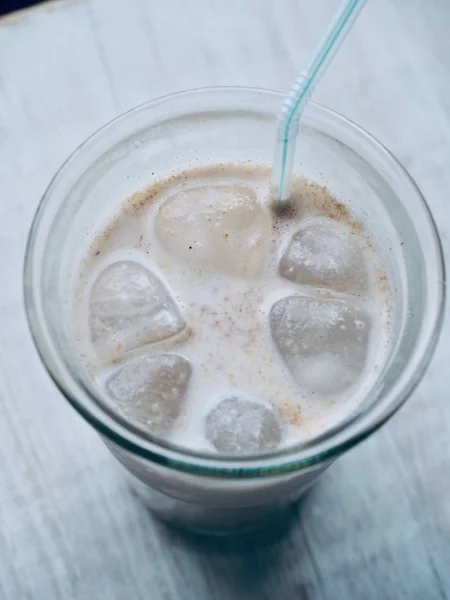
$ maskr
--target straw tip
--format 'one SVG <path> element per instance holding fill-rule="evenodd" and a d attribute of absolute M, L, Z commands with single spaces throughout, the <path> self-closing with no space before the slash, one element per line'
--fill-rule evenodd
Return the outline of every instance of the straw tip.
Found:
<path fill-rule="evenodd" d="M 271 201 L 281 203 L 289 199 L 290 195 L 290 191 L 288 187 L 284 184 L 282 190 L 280 189 L 281 185 L 272 180 L 276 178 L 272 177 L 269 190 Z"/>
<path fill-rule="evenodd" d="M 290 196 L 288 198 L 281 200 L 276 197 L 272 197 L 270 204 L 270 209 L 274 215 L 276 215 L 280 219 L 286 220 L 295 219 L 299 217 L 301 212 L 301 204 L 297 198 Z"/>

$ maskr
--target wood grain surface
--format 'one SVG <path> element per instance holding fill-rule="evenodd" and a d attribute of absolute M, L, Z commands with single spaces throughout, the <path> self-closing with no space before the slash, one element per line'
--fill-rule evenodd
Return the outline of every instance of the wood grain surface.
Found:
<path fill-rule="evenodd" d="M 156 521 L 132 494 L 113 459 L 97 436 L 65 402 L 48 379 L 32 345 L 23 312 L 21 282 L 23 254 L 31 219 L 47 183 L 67 155 L 86 137 L 111 118 L 141 102 L 180 89 L 214 85 L 247 85 L 286 90 L 340 0 L 74 0 L 44 5 L 0 20 L 0 596 L 2 600 L 106 599 L 205 600 L 339 599 L 436 600 L 450 599 L 450 331 L 445 327 L 436 355 L 421 386 L 406 406 L 377 434 L 339 460 L 279 527 L 254 537 L 211 540 L 181 533 Z M 390 148 L 411 172 L 427 197 L 440 229 L 446 254 L 450 256 L 450 9 L 449 0 L 371 0 L 318 89 L 315 98 L 361 124 Z"/>

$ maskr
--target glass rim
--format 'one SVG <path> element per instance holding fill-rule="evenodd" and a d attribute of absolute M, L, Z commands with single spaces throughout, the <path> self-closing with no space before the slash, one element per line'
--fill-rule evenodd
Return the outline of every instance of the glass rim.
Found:
<path fill-rule="evenodd" d="M 240 456 L 194 451 L 157 438 L 132 425 L 116 415 L 109 415 L 100 406 L 101 418 L 97 415 L 93 405 L 99 406 L 94 396 L 73 374 L 66 362 L 61 360 L 44 317 L 37 314 L 40 303 L 40 284 L 34 276 L 35 246 L 41 220 L 51 199 L 54 188 L 59 180 L 89 145 L 118 124 L 141 111 L 146 111 L 164 102 L 189 96 L 213 94 L 250 94 L 272 96 L 281 102 L 284 95 L 278 91 L 241 86 L 198 88 L 164 95 L 139 105 L 109 121 L 80 144 L 56 172 L 43 195 L 33 219 L 27 242 L 24 264 L 24 288 L 25 310 L 33 340 L 44 366 L 58 389 L 81 416 L 103 436 L 120 447 L 147 460 L 175 470 L 201 475 L 244 478 L 280 475 L 331 460 L 366 438 L 390 418 L 405 402 L 420 382 L 434 352 L 443 322 L 445 299 L 445 267 L 442 247 L 438 231 L 428 204 L 414 180 L 394 155 L 380 142 L 357 124 L 329 108 L 314 102 L 309 103 L 308 109 L 357 135 L 365 144 L 373 147 L 395 166 L 397 172 L 413 189 L 418 198 L 433 241 L 437 272 L 441 276 L 436 279 L 436 298 L 427 319 L 429 323 L 425 334 L 426 338 L 413 374 L 404 383 L 402 388 L 394 393 L 384 412 L 375 419 L 368 418 L 378 402 L 364 413 L 357 413 L 313 439 L 269 453 Z M 79 401 L 80 393 L 88 402 Z"/>

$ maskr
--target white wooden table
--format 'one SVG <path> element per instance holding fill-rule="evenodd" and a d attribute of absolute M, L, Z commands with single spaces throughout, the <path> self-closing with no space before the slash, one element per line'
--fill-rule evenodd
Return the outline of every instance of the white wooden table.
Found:
<path fill-rule="evenodd" d="M 0 569 L 1 600 L 43 599 L 113 600 L 127 598 L 165 600 L 287 599 L 442 600 L 450 597 L 450 333 L 447 327 L 426 378 L 405 409 L 371 439 L 346 455 L 330 470 L 297 510 L 293 509 L 285 531 L 272 531 L 257 539 L 213 541 L 175 532 L 155 520 L 130 492 L 111 456 L 97 437 L 60 396 L 46 376 L 30 340 L 22 307 L 21 270 L 27 231 L 43 190 L 58 166 L 81 141 L 109 119 L 143 101 L 173 91 L 200 86 L 234 84 L 286 89 L 339 0 L 77 0 L 45 5 L 0 20 Z M 412 173 L 427 197 L 439 225 L 447 257 L 450 253 L 450 5 L 448 0 L 371 0 L 316 94 L 316 99 L 360 123 L 389 147 Z"/>

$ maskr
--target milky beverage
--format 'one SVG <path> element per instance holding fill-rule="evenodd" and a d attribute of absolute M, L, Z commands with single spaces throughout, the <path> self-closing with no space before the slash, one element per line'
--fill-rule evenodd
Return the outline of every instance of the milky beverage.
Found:
<path fill-rule="evenodd" d="M 268 452 L 316 436 L 351 413 L 371 389 L 389 348 L 389 292 L 382 265 L 366 229 L 325 188 L 300 178 L 295 181 L 291 198 L 280 207 L 274 206 L 269 189 L 270 172 L 264 167 L 244 165 L 218 165 L 183 171 L 127 199 L 96 233 L 81 265 L 76 292 L 75 317 L 81 363 L 110 406 L 125 419 L 179 445 L 201 451 L 233 453 Z"/>

